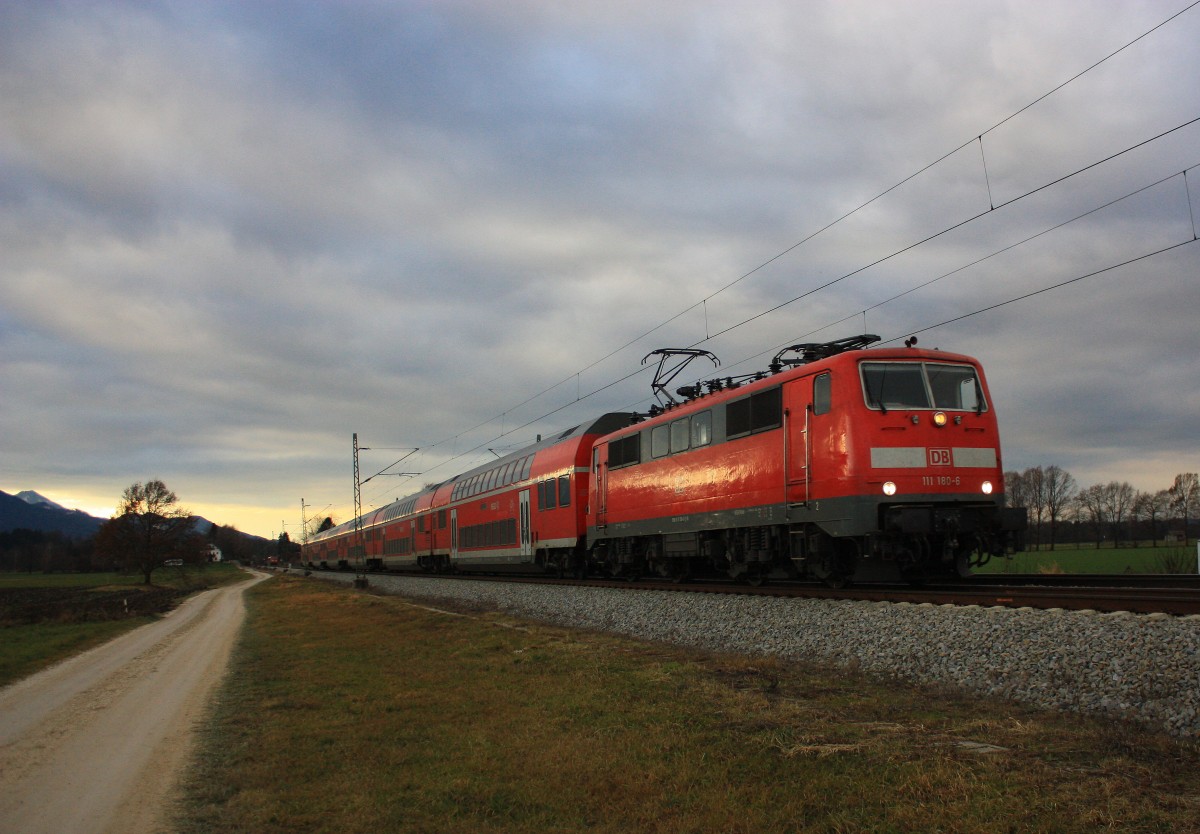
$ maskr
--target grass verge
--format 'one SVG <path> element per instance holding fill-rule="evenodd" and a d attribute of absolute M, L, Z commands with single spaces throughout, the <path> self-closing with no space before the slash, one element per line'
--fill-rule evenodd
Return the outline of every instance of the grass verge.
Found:
<path fill-rule="evenodd" d="M 56 662 L 93 647 L 151 621 L 191 592 L 239 581 L 247 574 L 231 563 L 181 569 L 165 568 L 155 573 L 155 586 L 143 586 L 140 577 L 113 573 L 73 574 L 0 574 L 0 686 L 7 685 Z"/>
<path fill-rule="evenodd" d="M 248 592 L 248 622 L 198 757 L 178 823 L 181 832 L 789 832 L 1055 832 L 1200 830 L 1200 748 L 1135 728 L 870 681 L 859 676 L 765 659 L 715 656 L 523 622 L 497 612 L 450 612 L 283 575 Z"/>
<path fill-rule="evenodd" d="M 1009 559 L 994 559 L 977 572 L 984 573 L 1088 573 L 1110 574 L 1133 573 L 1197 573 L 1197 550 L 1194 544 L 1186 548 L 1176 545 L 1153 547 L 1105 547 L 1061 545 L 1054 550 L 1026 551 L 1014 554 Z"/>

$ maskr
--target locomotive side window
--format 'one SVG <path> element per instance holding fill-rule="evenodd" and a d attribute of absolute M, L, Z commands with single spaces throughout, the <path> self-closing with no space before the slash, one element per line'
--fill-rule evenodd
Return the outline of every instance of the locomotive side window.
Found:
<path fill-rule="evenodd" d="M 634 434 L 609 443 L 609 455 L 608 462 L 610 469 L 621 467 L 641 462 L 641 439 L 640 434 Z"/>
<path fill-rule="evenodd" d="M 823 373 L 815 378 L 813 384 L 813 413 L 818 415 L 828 413 L 831 409 L 831 375 L 828 373 Z"/>
<path fill-rule="evenodd" d="M 726 405 L 726 436 L 730 439 L 776 428 L 782 425 L 782 388 L 778 386 L 742 399 L 731 402 Z"/>
<path fill-rule="evenodd" d="M 710 444 L 712 439 L 712 415 L 710 411 L 705 411 L 693 415 L 691 418 L 691 446 L 694 448 L 705 446 Z"/>
<path fill-rule="evenodd" d="M 651 434 L 651 451 L 652 457 L 657 458 L 665 456 L 670 453 L 670 427 L 666 424 L 653 427 Z"/>
<path fill-rule="evenodd" d="M 670 424 L 670 452 L 673 454 L 684 451 L 689 450 L 690 432 L 690 418 L 685 418 L 680 420 L 675 421 Z"/>

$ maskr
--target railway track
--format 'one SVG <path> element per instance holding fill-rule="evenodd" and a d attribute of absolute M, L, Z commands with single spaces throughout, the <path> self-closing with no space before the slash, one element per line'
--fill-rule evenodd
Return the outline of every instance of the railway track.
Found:
<path fill-rule="evenodd" d="M 817 584 L 793 582 L 770 583 L 758 586 L 717 581 L 699 581 L 680 583 L 658 580 L 574 579 L 541 576 L 462 574 L 453 576 L 464 581 L 478 580 L 581 587 L 651 590 L 685 593 L 701 593 L 942 605 L 1079 610 L 1184 616 L 1200 615 L 1200 575 L 990 575 L 973 577 L 958 583 L 918 587 L 866 584 L 836 589 Z"/>

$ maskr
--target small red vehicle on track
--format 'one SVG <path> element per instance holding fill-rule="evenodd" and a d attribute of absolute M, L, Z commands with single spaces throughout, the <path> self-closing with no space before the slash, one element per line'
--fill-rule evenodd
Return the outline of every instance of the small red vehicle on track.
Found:
<path fill-rule="evenodd" d="M 995 414 L 980 363 L 968 356 L 914 348 L 868 349 L 877 336 L 858 336 L 836 342 L 795 345 L 779 353 L 767 371 L 740 378 L 715 379 L 678 389 L 682 403 L 665 393 L 664 361 L 683 357 L 665 377 L 669 382 L 694 358 L 712 355 L 696 350 L 663 351 L 654 390 L 669 401 L 648 415 L 608 414 L 364 516 L 361 551 L 352 549 L 353 521 L 324 532 L 308 545 L 303 559 L 312 566 L 420 567 L 429 570 L 545 570 L 625 576 L 658 575 L 681 580 L 700 575 L 724 575 L 756 582 L 771 578 L 814 576 L 836 585 L 853 580 L 919 580 L 938 575 L 964 575 L 1014 544 L 1025 524 L 1024 509 L 1004 508 L 1001 450 Z"/>

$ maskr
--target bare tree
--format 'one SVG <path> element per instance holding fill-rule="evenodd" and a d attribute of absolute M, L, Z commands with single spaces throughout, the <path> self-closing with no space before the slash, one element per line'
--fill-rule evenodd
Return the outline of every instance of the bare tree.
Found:
<path fill-rule="evenodd" d="M 1050 550 L 1054 551 L 1055 547 L 1058 523 L 1067 511 L 1078 489 L 1075 479 L 1066 471 L 1056 465 L 1052 465 L 1044 470 L 1042 477 L 1042 495 L 1050 526 Z"/>
<path fill-rule="evenodd" d="M 1021 472 L 1013 471 L 1004 472 L 1006 504 L 1011 507 L 1028 507 L 1028 500 L 1024 480 Z"/>
<path fill-rule="evenodd" d="M 1122 529 L 1130 515 L 1136 494 L 1134 488 L 1127 482 L 1120 482 L 1112 481 L 1102 487 L 1102 499 L 1104 506 L 1104 515 L 1114 543 L 1114 547 L 1119 547 L 1122 536 Z"/>
<path fill-rule="evenodd" d="M 199 563 L 206 557 L 206 549 L 204 539 L 194 532 L 190 512 L 179 505 L 177 496 L 158 479 L 135 484 L 124 491 L 115 515 L 100 528 L 95 539 L 95 548 L 118 563 L 142 573 L 145 583 L 150 585 L 153 572 L 168 560 L 179 560 L 185 563 Z"/>
<path fill-rule="evenodd" d="M 1167 511 L 1170 503 L 1170 495 L 1167 489 L 1156 492 L 1139 492 L 1134 502 L 1132 513 L 1136 519 L 1148 522 L 1153 546 L 1157 548 L 1158 538 L 1158 523 Z"/>
<path fill-rule="evenodd" d="M 1077 517 L 1082 522 L 1091 523 L 1095 532 L 1096 548 L 1099 550 L 1105 527 L 1105 510 L 1104 487 L 1098 484 L 1082 490 L 1078 493 L 1073 503 Z"/>
<path fill-rule="evenodd" d="M 1183 524 L 1184 546 L 1188 544 L 1188 526 L 1189 518 L 1195 516 L 1198 504 L 1200 504 L 1200 477 L 1195 473 L 1181 473 L 1176 475 L 1173 485 L 1167 490 L 1171 497 L 1171 507 L 1182 516 Z"/>
<path fill-rule="evenodd" d="M 1044 470 L 1039 466 L 1026 469 L 1021 475 L 1021 480 L 1025 489 L 1026 505 L 1032 513 L 1035 531 L 1034 536 L 1034 549 L 1040 550 L 1042 524 L 1046 507 Z"/>

